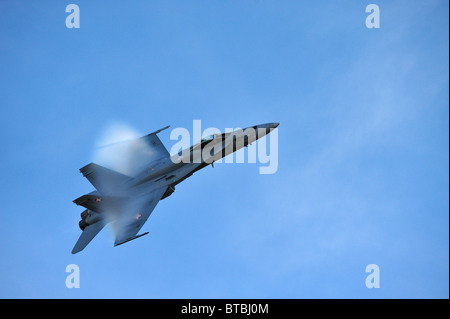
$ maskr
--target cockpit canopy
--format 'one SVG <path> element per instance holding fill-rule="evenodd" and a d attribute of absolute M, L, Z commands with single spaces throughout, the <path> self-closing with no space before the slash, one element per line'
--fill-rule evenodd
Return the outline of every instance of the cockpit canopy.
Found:
<path fill-rule="evenodd" d="M 192 152 L 194 148 L 194 147 L 198 147 L 199 144 L 200 144 L 200 148 L 203 148 L 206 144 L 214 139 L 214 135 L 210 135 L 206 137 L 202 139 L 201 139 L 200 143 L 190 146 L 189 150 Z M 180 150 L 178 154 L 180 156 L 182 156 L 182 150 Z"/>
<path fill-rule="evenodd" d="M 211 136 L 206 137 L 201 140 L 201 144 L 202 143 L 213 140 L 214 139 L 214 135 L 209 135 Z"/>

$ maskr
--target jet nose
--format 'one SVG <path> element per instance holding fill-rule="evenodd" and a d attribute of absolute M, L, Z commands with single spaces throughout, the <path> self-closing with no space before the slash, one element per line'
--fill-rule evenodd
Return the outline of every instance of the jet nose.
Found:
<path fill-rule="evenodd" d="M 272 122 L 274 123 L 268 123 L 260 126 L 264 128 L 269 132 L 273 130 L 278 127 L 280 123 L 276 122 Z"/>
<path fill-rule="evenodd" d="M 249 127 L 243 130 L 251 129 L 250 128 L 256 131 L 258 135 L 257 134 L 258 138 L 263 136 L 269 133 L 273 130 L 278 127 L 280 123 L 276 122 L 274 122 L 270 123 L 263 124 L 257 125 L 252 126 L 254 127 Z M 261 135 L 261 132 L 265 132 L 265 133 Z"/>
<path fill-rule="evenodd" d="M 274 123 L 268 123 L 255 126 L 258 128 L 263 128 L 267 130 L 271 130 L 276 128 L 278 127 L 280 123 L 276 122 L 272 122 Z"/>

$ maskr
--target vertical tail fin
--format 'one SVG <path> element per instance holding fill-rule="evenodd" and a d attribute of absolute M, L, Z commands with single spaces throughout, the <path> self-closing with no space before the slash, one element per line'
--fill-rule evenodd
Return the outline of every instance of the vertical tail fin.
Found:
<path fill-rule="evenodd" d="M 98 222 L 93 224 L 86 227 L 80 236 L 72 251 L 72 254 L 75 254 L 83 250 L 98 233 L 102 230 L 105 225 L 106 224 L 101 221 Z"/>

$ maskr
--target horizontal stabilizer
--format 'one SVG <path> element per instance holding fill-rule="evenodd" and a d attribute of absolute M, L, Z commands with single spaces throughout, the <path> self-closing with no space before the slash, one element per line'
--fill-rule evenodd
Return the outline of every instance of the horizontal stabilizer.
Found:
<path fill-rule="evenodd" d="M 128 176 L 104 167 L 94 163 L 90 163 L 80 169 L 80 171 L 100 193 L 105 194 L 112 192 L 117 186 L 125 183 L 131 180 L 132 178 Z"/>
<path fill-rule="evenodd" d="M 113 207 L 118 208 L 126 199 L 125 197 L 105 196 L 96 195 L 92 194 L 87 194 L 78 198 L 73 201 L 76 205 L 82 206 L 90 210 L 100 213 L 109 210 L 107 209 Z"/>

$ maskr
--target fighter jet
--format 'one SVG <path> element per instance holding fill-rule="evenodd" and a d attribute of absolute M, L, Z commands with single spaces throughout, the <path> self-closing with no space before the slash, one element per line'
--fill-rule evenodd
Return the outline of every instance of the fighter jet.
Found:
<path fill-rule="evenodd" d="M 171 156 L 160 140 L 157 134 L 170 126 L 163 128 L 138 139 L 119 143 L 120 149 L 127 149 L 131 154 L 134 171 L 132 177 L 106 167 L 91 163 L 81 168 L 80 172 L 86 177 L 96 190 L 80 197 L 72 201 L 76 204 L 84 207 L 79 225 L 82 232 L 72 251 L 72 255 L 82 251 L 91 241 L 107 224 L 111 225 L 115 235 L 114 247 L 148 234 L 148 232 L 137 234 L 147 220 L 159 201 L 168 197 L 175 191 L 175 186 L 194 174 L 199 170 L 209 165 L 213 166 L 215 161 L 250 144 L 275 129 L 280 123 L 267 123 L 246 128 L 227 133 L 214 134 L 204 138 L 198 143 Z"/>

